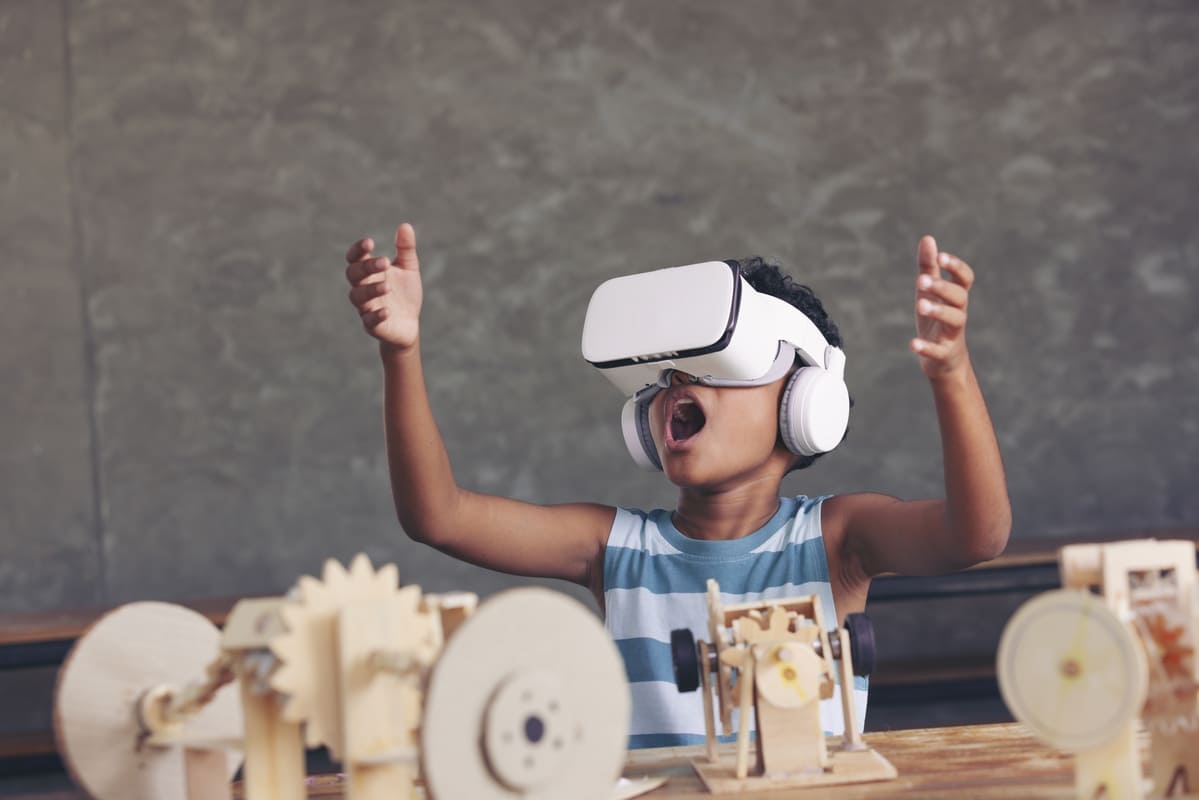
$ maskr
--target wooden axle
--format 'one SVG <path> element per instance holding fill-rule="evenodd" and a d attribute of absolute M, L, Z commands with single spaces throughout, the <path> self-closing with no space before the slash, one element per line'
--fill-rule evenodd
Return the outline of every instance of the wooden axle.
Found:
<path fill-rule="evenodd" d="M 697 642 L 689 629 L 674 629 L 672 633 L 671 647 L 676 684 L 681 692 L 693 691 L 699 687 L 701 670 L 706 667 L 711 674 L 719 670 L 718 653 L 705 642 Z M 846 621 L 845 637 L 840 636 L 837 630 L 827 631 L 832 658 L 837 661 L 845 660 L 853 665 L 852 675 L 867 676 L 873 672 L 875 657 L 872 625 L 865 614 L 850 614 Z M 810 644 L 816 656 L 823 656 L 822 639 L 816 638 Z M 842 653 L 851 654 L 843 660 Z"/>
<path fill-rule="evenodd" d="M 220 656 L 206 668 L 206 679 L 189 685 L 181 689 L 168 684 L 161 684 L 144 691 L 136 705 L 137 718 L 143 730 L 150 735 L 161 734 L 177 729 L 208 704 L 222 687 L 237 679 L 236 660 L 223 651 Z"/>

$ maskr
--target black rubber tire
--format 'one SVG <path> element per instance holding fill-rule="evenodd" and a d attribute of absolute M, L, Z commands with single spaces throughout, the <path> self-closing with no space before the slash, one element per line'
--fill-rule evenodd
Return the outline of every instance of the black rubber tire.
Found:
<path fill-rule="evenodd" d="M 845 625 L 848 635 L 853 665 L 853 674 L 859 676 L 868 676 L 874 671 L 876 664 L 876 655 L 875 640 L 872 623 L 866 614 L 858 613 L 847 614 Z"/>
<path fill-rule="evenodd" d="M 671 653 L 675 683 L 679 692 L 692 692 L 699 688 L 700 682 L 700 667 L 696 643 L 692 632 L 688 629 L 676 629 L 671 631 Z"/>

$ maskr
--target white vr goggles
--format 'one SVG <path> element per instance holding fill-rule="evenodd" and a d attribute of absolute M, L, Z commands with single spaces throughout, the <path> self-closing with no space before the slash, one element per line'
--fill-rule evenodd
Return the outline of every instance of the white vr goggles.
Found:
<path fill-rule="evenodd" d="M 783 300 L 757 292 L 741 275 L 737 262 L 712 261 L 619 277 L 604 282 L 593 293 L 586 314 L 582 338 L 582 355 L 629 398 L 621 415 L 625 441 L 634 460 L 648 470 L 662 469 L 648 423 L 648 407 L 655 394 L 668 384 L 673 371 L 684 372 L 699 384 L 721 387 L 754 386 L 769 384 L 785 375 L 798 358 L 802 363 L 787 384 L 780 407 L 780 435 L 790 451 L 805 456 L 831 451 L 843 438 L 848 424 L 849 398 L 844 379 L 845 357 L 840 349 L 829 344 L 815 324 L 801 311 Z"/>

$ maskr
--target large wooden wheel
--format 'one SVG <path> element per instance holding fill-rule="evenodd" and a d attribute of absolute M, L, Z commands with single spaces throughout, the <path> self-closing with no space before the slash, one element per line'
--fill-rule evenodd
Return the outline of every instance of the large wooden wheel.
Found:
<path fill-rule="evenodd" d="M 624 764 L 630 709 L 627 681 L 619 653 L 598 619 L 582 605 L 565 595 L 542 588 L 523 588 L 506 591 L 481 604 L 448 641 L 432 671 L 425 698 L 421 750 L 426 787 L 435 800 L 510 800 L 517 797 L 538 800 L 604 800 L 610 797 Z"/>
<path fill-rule="evenodd" d="M 1125 729 L 1138 716 L 1146 698 L 1148 675 L 1146 656 L 1135 635 L 1101 599 L 1082 591 L 1066 589 L 1046 592 L 1025 603 L 1008 622 L 1000 641 L 997 662 L 998 678 L 1002 696 L 1014 716 L 1040 738 L 1067 753 L 1095 749 Z"/>
<path fill-rule="evenodd" d="M 158 602 L 139 602 L 122 606 L 100 618 L 75 644 L 60 669 L 55 694 L 53 717 L 57 746 L 74 781 L 98 800 L 180 800 L 186 796 L 184 747 L 151 744 L 138 721 L 139 700 L 146 691 L 167 687 L 181 688 L 205 680 L 207 667 L 220 653 L 220 631 L 201 614 L 181 606 Z M 180 726 L 180 733 L 199 748 L 219 741 L 238 742 L 242 734 L 242 716 L 236 686 L 225 686 L 199 711 Z M 240 752 L 227 752 L 227 777 L 230 781 L 241 763 Z"/>

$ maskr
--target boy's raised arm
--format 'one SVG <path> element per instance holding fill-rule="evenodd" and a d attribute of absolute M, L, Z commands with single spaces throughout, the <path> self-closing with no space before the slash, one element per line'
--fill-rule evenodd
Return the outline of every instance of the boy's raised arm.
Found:
<path fill-rule="evenodd" d="M 378 340 L 384 373 L 384 419 L 391 486 L 398 518 L 408 536 L 478 565 L 514 574 L 563 578 L 599 591 L 601 586 L 602 551 L 616 510 L 595 504 L 543 506 L 467 491 L 458 486 L 429 403 L 420 356 L 419 326 L 422 292 L 414 229 L 406 222 L 396 230 L 394 259 L 374 255 L 374 241 L 365 238 L 354 243 L 346 254 L 350 301 L 359 312 L 365 330 Z"/>
<path fill-rule="evenodd" d="M 927 574 L 955 570 L 998 556 L 1005 547 L 1011 528 L 1011 512 L 1004 470 L 996 437 L 965 343 L 968 294 L 975 278 L 972 268 L 958 257 L 938 250 L 932 236 L 924 236 L 919 243 L 916 300 L 917 335 L 910 344 L 931 387 L 941 435 L 946 499 L 907 502 L 878 494 L 846 495 L 838 510 L 843 524 L 845 553 L 853 555 L 868 576 L 888 572 Z"/>

